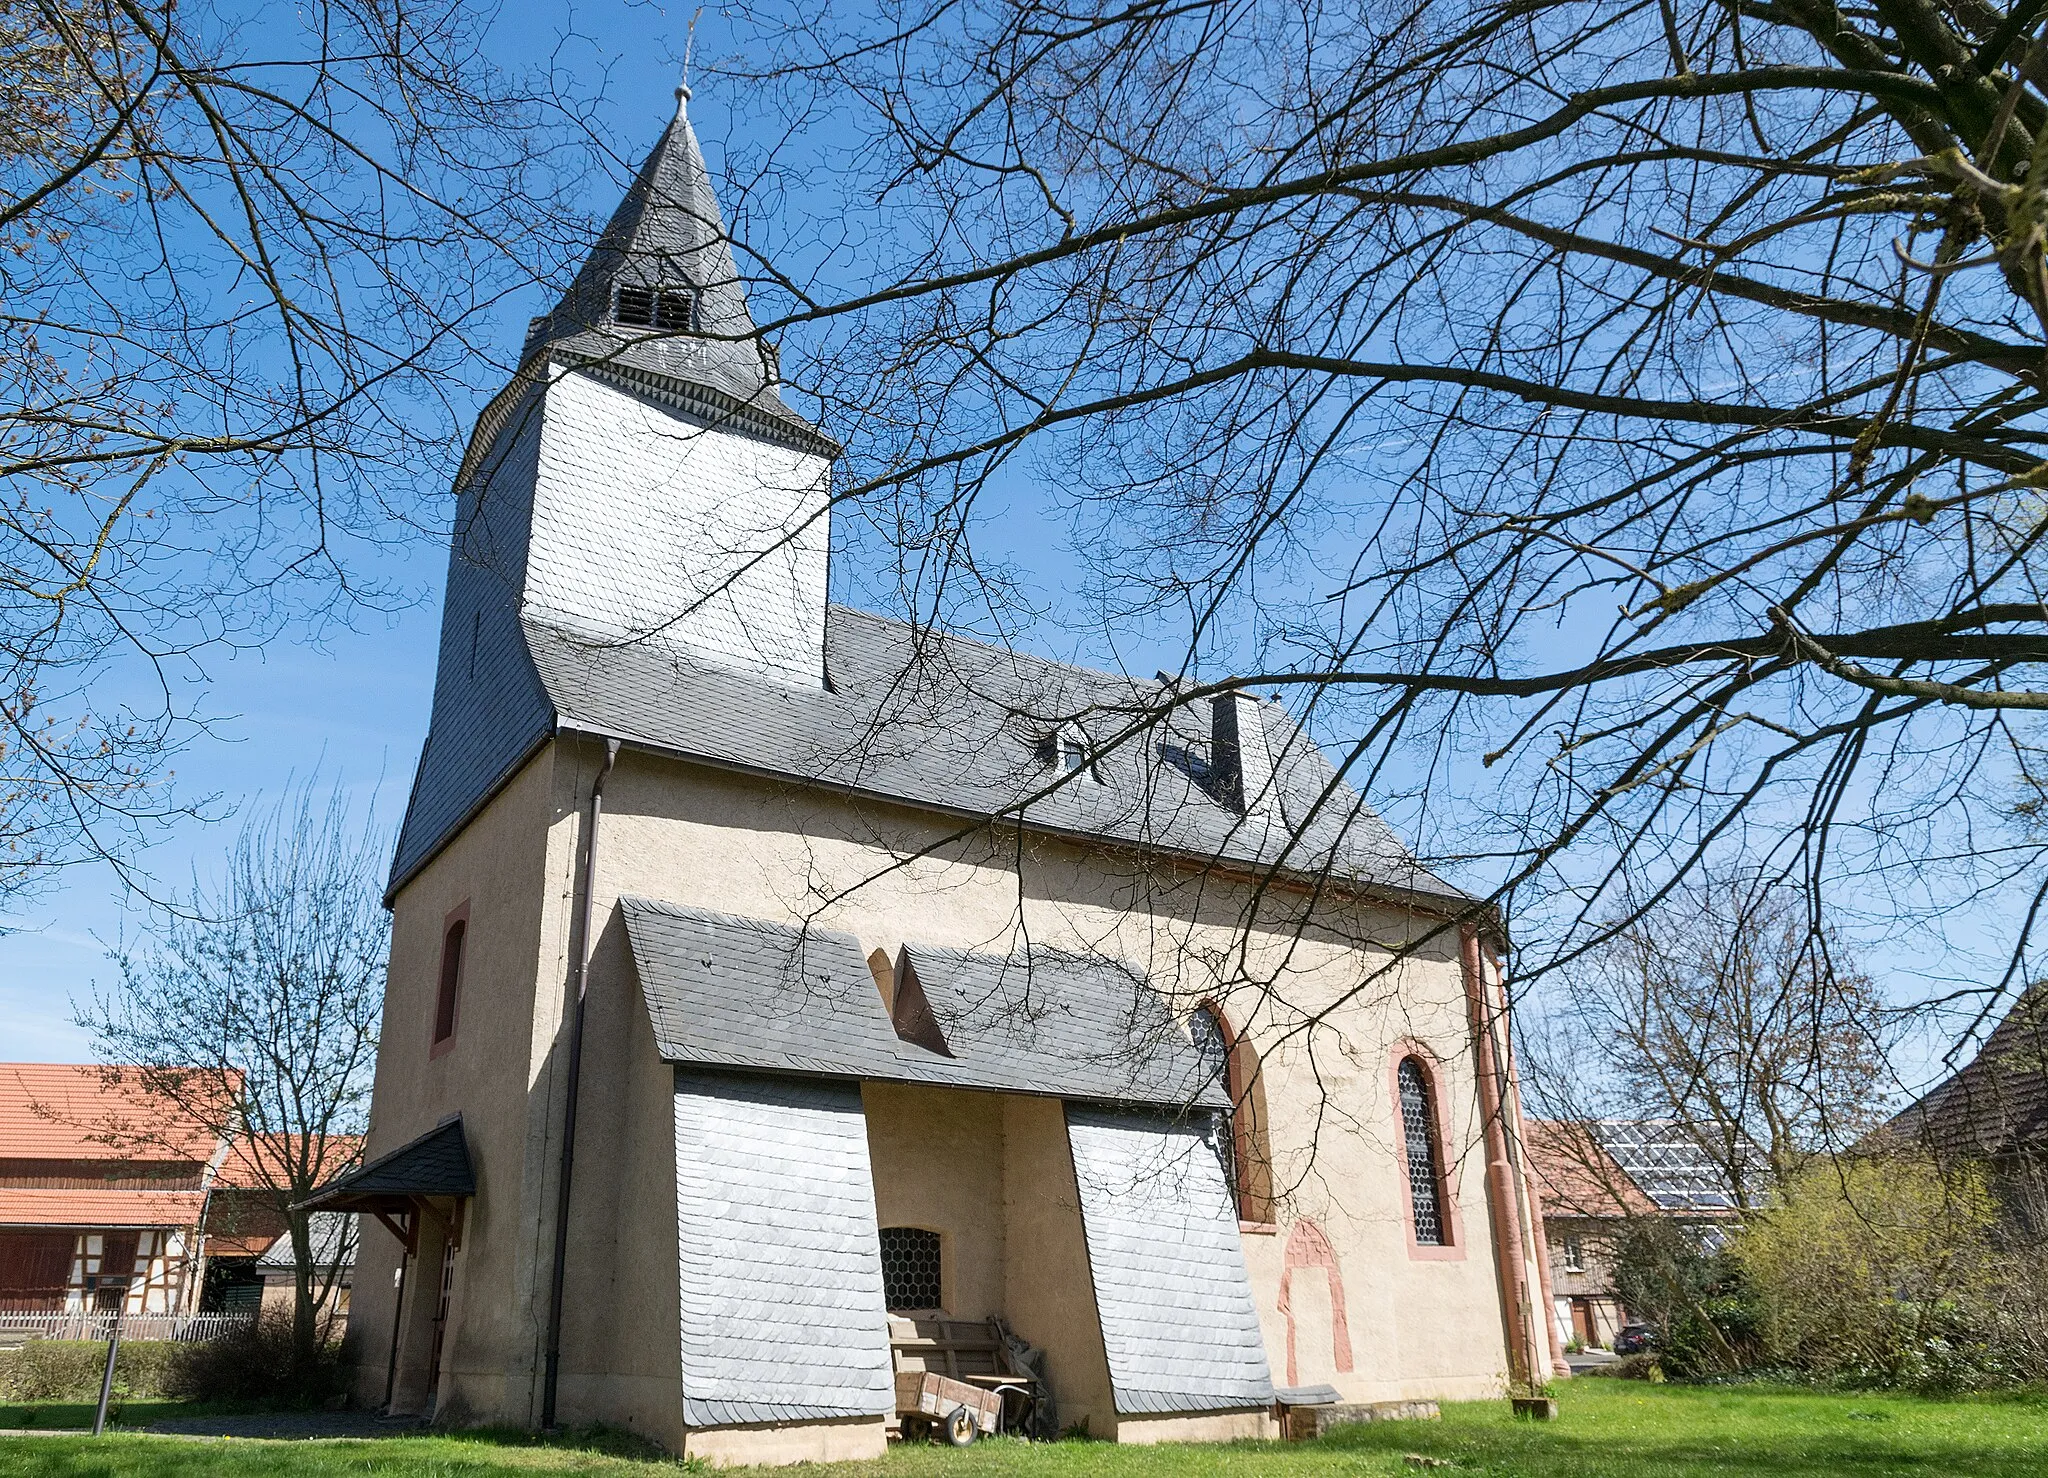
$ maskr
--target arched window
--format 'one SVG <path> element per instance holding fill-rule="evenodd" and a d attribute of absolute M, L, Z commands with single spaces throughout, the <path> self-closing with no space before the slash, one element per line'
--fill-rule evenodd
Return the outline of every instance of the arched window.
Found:
<path fill-rule="evenodd" d="M 458 1020 L 458 1005 L 469 908 L 465 904 L 451 915 L 445 926 L 444 943 L 435 1007 L 431 1047 L 435 1056 L 451 1047 Z"/>
<path fill-rule="evenodd" d="M 1397 1070 L 1399 1105 L 1405 1148 L 1412 1225 L 1417 1245 L 1442 1246 L 1449 1244 L 1442 1195 L 1442 1158 L 1438 1141 L 1435 1111 L 1429 1075 L 1419 1058 L 1411 1055 L 1402 1059 Z"/>
<path fill-rule="evenodd" d="M 1223 1165 L 1226 1179 L 1241 1220 L 1268 1225 L 1275 1220 L 1271 1193 L 1270 1154 L 1265 1131 L 1264 1086 L 1255 1049 L 1248 1040 L 1233 1030 L 1214 1004 L 1205 1003 L 1197 1008 L 1190 1020 L 1191 1037 L 1212 1079 L 1224 1087 L 1232 1107 L 1216 1119 L 1212 1142 Z"/>
<path fill-rule="evenodd" d="M 922 1311 L 942 1309 L 941 1239 L 937 1232 L 915 1227 L 883 1227 L 879 1234 L 886 1308 L 892 1311 Z"/>

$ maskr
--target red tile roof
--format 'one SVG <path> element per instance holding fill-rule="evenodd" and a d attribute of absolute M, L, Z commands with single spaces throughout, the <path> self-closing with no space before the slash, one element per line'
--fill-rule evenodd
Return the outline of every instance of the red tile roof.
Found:
<path fill-rule="evenodd" d="M 149 1191 L 0 1188 L 0 1226 L 98 1227 L 187 1227 L 197 1225 L 204 1197 L 199 1191 Z"/>
<path fill-rule="evenodd" d="M 173 1110 L 164 1099 L 145 1090 L 138 1070 L 64 1064 L 0 1064 L 0 1157 L 52 1160 L 116 1160 L 205 1163 L 214 1157 L 219 1143 L 209 1128 Z"/>
<path fill-rule="evenodd" d="M 235 1140 L 212 1183 L 219 1189 L 261 1189 L 270 1186 L 285 1164 L 289 1146 L 300 1136 L 267 1135 Z M 322 1150 L 320 1169 L 316 1179 L 323 1183 L 339 1175 L 354 1164 L 361 1148 L 361 1137 L 352 1135 L 328 1135 Z"/>
<path fill-rule="evenodd" d="M 1531 1170 L 1547 1216 L 1612 1218 L 1656 1214 L 1658 1209 L 1583 1124 L 1561 1121 L 1529 1120 L 1526 1127 L 1525 1145 Z"/>

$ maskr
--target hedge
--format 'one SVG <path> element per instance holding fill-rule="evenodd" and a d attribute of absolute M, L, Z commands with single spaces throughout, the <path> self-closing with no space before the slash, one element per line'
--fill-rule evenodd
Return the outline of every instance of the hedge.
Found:
<path fill-rule="evenodd" d="M 103 1341 L 30 1340 L 16 1351 L 0 1351 L 0 1398 L 15 1401 L 91 1400 L 97 1398 L 104 1369 L 107 1346 Z M 122 1341 L 116 1368 L 115 1394 L 124 1397 L 164 1396 L 176 1356 L 183 1347 L 175 1341 Z"/>

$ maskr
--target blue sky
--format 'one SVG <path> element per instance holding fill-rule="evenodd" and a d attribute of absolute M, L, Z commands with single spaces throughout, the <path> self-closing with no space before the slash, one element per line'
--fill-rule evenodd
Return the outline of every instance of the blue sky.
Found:
<path fill-rule="evenodd" d="M 188 797 L 217 796 L 216 821 L 184 823 L 140 860 L 158 885 L 175 889 L 212 870 L 232 839 L 235 813 L 279 794 L 293 777 L 314 770 L 341 781 L 392 830 L 404 804 L 430 701 L 445 549 L 440 539 L 423 534 L 375 553 L 371 575 L 411 592 L 412 600 L 389 613 L 366 614 L 347 629 L 288 630 L 260 651 L 214 654 L 188 678 L 189 696 L 214 726 L 177 759 L 178 787 Z M 144 918 L 106 868 L 82 868 L 8 918 L 0 943 L 0 1060 L 87 1060 L 90 1043 L 71 1023 L 72 1002 L 110 979 L 106 947 Z M 499 18 L 500 46 L 536 59 L 553 54 L 580 93 L 601 98 L 596 116 L 633 160 L 656 139 L 668 116 L 691 11 L 612 1 L 565 12 L 517 0 Z M 1027 496 L 1015 499 L 982 533 L 994 552 L 1056 592 L 1070 561 L 1059 541 L 1061 529 Z M 716 169 L 725 120 L 715 88 L 701 88 L 690 109 Z M 549 306 L 536 296 L 504 303 L 498 330 L 501 345 L 516 345 L 528 316 Z M 600 220 L 616 200 L 617 184 L 594 178 L 588 208 Z M 715 54 L 723 43 L 715 13 L 705 12 L 700 26 L 698 54 Z M 93 693 L 103 708 L 121 702 L 123 677 L 113 673 Z M 571 25 L 580 38 L 556 50 L 557 35 Z M 1143 650 L 1116 654 L 1148 671 Z M 1102 661 L 1108 652 L 1055 652 Z M 1912 967 L 1879 960 L 1879 974 Z"/>
<path fill-rule="evenodd" d="M 364 613 L 347 629 L 290 628 L 260 651 L 208 653 L 200 669 L 185 674 L 186 698 L 211 719 L 214 730 L 177 756 L 176 789 L 187 798 L 218 797 L 214 821 L 182 823 L 139 859 L 157 886 L 187 886 L 195 869 L 209 873 L 232 840 L 235 812 L 263 802 L 312 769 L 337 779 L 394 830 L 403 807 L 431 697 L 445 545 L 423 534 L 375 554 L 367 572 L 412 594 L 411 602 L 389 613 Z M 0 941 L 0 1060 L 88 1061 L 91 1045 L 71 1023 L 72 1001 L 112 978 L 105 947 L 143 919 L 114 876 L 104 867 L 80 867 L 6 917 Z M 500 14 L 497 39 L 507 60 L 554 55 L 584 96 L 602 95 L 598 117 L 630 154 L 651 146 L 672 111 L 677 68 L 691 11 L 613 1 L 569 10 L 519 0 Z M 500 342 L 516 346 L 528 317 L 546 308 L 536 298 L 503 305 Z M 94 684 L 93 699 L 104 710 L 127 696 L 128 677 L 115 671 Z M 710 146 L 722 122 L 714 99 L 703 98 L 694 111 Z M 616 201 L 610 184 L 593 179 L 590 207 L 600 218 Z M 556 48 L 556 38 L 569 25 L 584 39 Z M 707 12 L 700 28 L 700 50 L 717 21 Z"/>

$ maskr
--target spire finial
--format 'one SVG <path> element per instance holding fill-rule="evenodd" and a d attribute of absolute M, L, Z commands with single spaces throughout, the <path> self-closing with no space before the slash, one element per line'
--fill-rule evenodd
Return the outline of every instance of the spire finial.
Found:
<path fill-rule="evenodd" d="M 682 116 L 692 95 L 689 85 L 689 75 L 694 49 L 694 31 L 703 11 L 701 4 L 693 14 L 688 24 L 680 85 L 676 90 L 678 116 Z"/>

